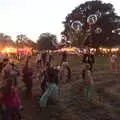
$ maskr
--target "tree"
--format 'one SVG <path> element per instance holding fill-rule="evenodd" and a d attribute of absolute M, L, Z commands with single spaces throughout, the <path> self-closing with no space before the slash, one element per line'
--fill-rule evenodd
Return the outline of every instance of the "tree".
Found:
<path fill-rule="evenodd" d="M 16 43 L 18 47 L 23 47 L 21 48 L 26 47 L 30 47 L 35 48 L 35 43 L 25 35 L 23 34 L 19 34 L 21 35 L 17 35 L 16 38 Z"/>
<path fill-rule="evenodd" d="M 52 50 L 57 49 L 57 40 L 55 35 L 48 33 L 42 33 L 39 37 L 37 41 L 37 46 L 39 50 Z"/>
<path fill-rule="evenodd" d="M 97 1 L 88 1 L 83 4 L 81 4 L 77 7 L 69 14 L 66 17 L 64 23 L 63 21 L 64 27 L 64 31 L 61 33 L 67 36 L 67 39 L 72 40 L 73 44 L 80 47 L 81 45 L 86 46 L 84 45 L 89 45 L 91 42 L 92 47 L 107 46 L 112 46 L 114 41 L 113 36 L 114 36 L 112 32 L 114 30 L 120 27 L 120 17 L 116 15 L 115 10 L 112 4 L 108 3 L 104 3 L 101 1 L 95 0 Z M 93 14 L 97 15 L 98 20 L 97 21 L 94 25 L 91 25 L 91 30 L 89 33 L 88 31 L 90 27 L 90 25 L 88 25 L 87 20 L 90 15 L 95 15 Z M 77 32 L 71 28 L 72 23 L 74 23 L 74 21 L 79 21 L 83 24 L 82 27 L 82 31 L 79 31 Z M 97 28 L 99 28 L 103 31 L 102 32 L 98 34 L 96 31 Z M 108 36 L 109 38 L 109 45 L 108 42 Z M 119 39 L 118 42 L 116 44 L 120 43 Z"/>
<path fill-rule="evenodd" d="M 15 46 L 15 42 L 12 40 L 11 36 L 7 35 L 3 33 L 0 33 L 0 48 L 2 49 L 7 46 L 7 47 L 10 46 Z"/>

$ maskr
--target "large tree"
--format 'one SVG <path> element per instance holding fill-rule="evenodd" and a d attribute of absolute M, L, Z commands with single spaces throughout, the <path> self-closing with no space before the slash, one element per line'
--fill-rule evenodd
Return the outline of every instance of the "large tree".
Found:
<path fill-rule="evenodd" d="M 7 35 L 3 33 L 0 33 L 0 49 L 4 49 L 2 48 L 10 46 L 15 46 L 15 42 L 12 40 L 11 36 Z"/>
<path fill-rule="evenodd" d="M 111 46 L 116 44 L 120 44 L 120 39 L 117 39 L 117 42 L 114 41 L 114 38 L 115 34 L 116 34 L 117 38 L 120 38 L 119 35 L 117 33 L 114 33 L 112 31 L 120 27 L 120 18 L 115 12 L 115 10 L 112 4 L 108 3 L 104 3 L 101 1 L 95 0 L 97 1 L 88 1 L 83 4 L 81 4 L 77 7 L 69 14 L 66 17 L 64 22 L 63 22 L 65 30 L 61 33 L 67 36 L 67 39 L 72 40 L 73 44 L 80 47 L 81 46 L 87 45 L 91 44 L 93 46 L 91 47 L 107 46 Z M 90 15 L 94 15 L 94 14 L 96 15 L 98 20 L 97 21 L 95 24 L 91 25 L 91 29 L 92 28 L 90 32 L 88 32 L 90 25 L 88 25 L 87 20 L 87 19 Z M 82 30 L 77 32 L 74 30 L 73 30 L 71 26 L 74 21 L 79 21 L 83 24 L 82 26 Z M 97 28 L 103 29 L 102 30 L 102 32 L 98 34 L 99 33 L 95 32 Z"/>
<path fill-rule="evenodd" d="M 49 33 L 42 33 L 39 37 L 37 41 L 37 45 L 39 50 L 52 50 L 57 49 L 57 42 L 56 35 Z"/>

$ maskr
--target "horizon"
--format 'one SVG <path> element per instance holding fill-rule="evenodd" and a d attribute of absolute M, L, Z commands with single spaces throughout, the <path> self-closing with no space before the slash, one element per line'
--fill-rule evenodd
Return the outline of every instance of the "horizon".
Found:
<path fill-rule="evenodd" d="M 16 39 L 16 35 L 21 34 L 25 34 L 27 37 L 36 42 L 37 39 L 41 33 L 43 33 L 48 32 L 56 35 L 58 39 L 59 42 L 60 40 L 60 34 L 61 32 L 64 28 L 62 22 L 63 21 L 65 20 L 66 15 L 72 11 L 75 7 L 82 3 L 84 3 L 89 0 L 73 0 L 75 1 L 63 0 L 60 1 L 54 0 L 51 1 L 47 0 L 42 1 L 38 0 L 1 0 L 0 9 L 1 18 L 0 21 L 0 33 L 4 33 L 11 36 L 14 41 Z M 112 3 L 115 9 L 115 11 L 119 16 L 120 14 L 120 10 L 119 6 L 120 2 L 119 0 L 102 0 L 102 2 L 108 3 Z"/>

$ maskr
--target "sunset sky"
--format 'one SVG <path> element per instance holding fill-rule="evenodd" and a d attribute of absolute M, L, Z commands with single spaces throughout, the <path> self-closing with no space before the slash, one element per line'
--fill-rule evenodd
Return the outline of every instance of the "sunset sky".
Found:
<path fill-rule="evenodd" d="M 60 38 L 60 33 L 63 29 L 63 26 L 61 22 L 64 21 L 66 15 L 69 13 L 77 6 L 81 3 L 83 3 L 88 0 L 0 0 L 0 32 L 5 33 L 12 36 L 15 41 L 15 39 L 17 34 L 26 34 L 27 36 L 35 41 L 41 33 L 45 32 L 49 32 L 57 35 L 59 40 Z M 113 4 L 116 11 L 117 14 L 120 15 L 120 0 L 104 0 L 104 2 L 109 2 Z"/>

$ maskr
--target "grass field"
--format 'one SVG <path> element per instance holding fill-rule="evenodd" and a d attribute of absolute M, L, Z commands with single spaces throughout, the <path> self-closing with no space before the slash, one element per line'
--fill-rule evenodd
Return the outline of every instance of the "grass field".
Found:
<path fill-rule="evenodd" d="M 60 88 L 61 92 L 61 101 L 58 105 L 52 106 L 48 106 L 48 108 L 45 108 L 40 111 L 38 103 L 37 105 L 35 99 L 31 100 L 27 100 L 23 98 L 22 103 L 23 101 L 24 109 L 25 120 L 120 120 L 120 94 L 119 89 L 120 91 L 120 85 L 119 87 L 120 81 L 120 75 L 118 74 L 117 76 L 111 73 L 109 67 L 108 56 L 96 56 L 95 59 L 95 64 L 94 68 L 95 70 L 93 74 L 94 78 L 95 85 L 94 86 L 94 98 L 97 102 L 97 105 L 92 104 L 88 105 L 82 103 L 83 98 L 82 89 L 80 82 L 81 78 L 81 73 L 82 67 L 81 58 L 75 55 L 70 55 L 69 58 L 69 64 L 72 70 L 72 80 L 65 84 Z M 58 55 L 54 57 L 53 64 L 57 66 L 60 62 L 60 58 Z M 33 67 L 35 63 L 35 59 L 33 56 L 32 61 Z M 34 83 L 34 88 L 36 88 L 38 84 L 34 79 L 35 85 Z M 120 69 L 120 66 L 117 67 Z"/>

